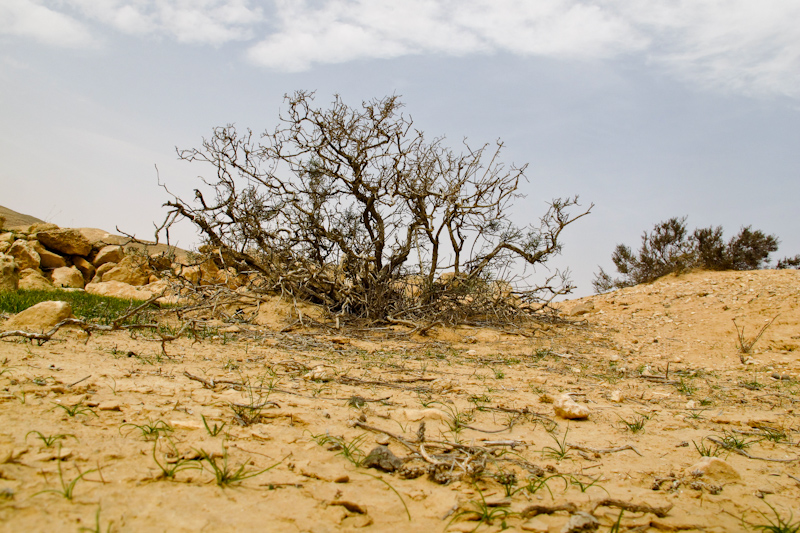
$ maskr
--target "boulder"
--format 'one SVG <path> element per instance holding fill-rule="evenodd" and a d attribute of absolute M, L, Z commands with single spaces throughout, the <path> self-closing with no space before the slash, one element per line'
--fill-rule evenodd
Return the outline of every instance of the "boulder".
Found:
<path fill-rule="evenodd" d="M 572 399 L 569 394 L 565 394 L 554 401 L 553 406 L 557 416 L 564 419 L 587 419 L 590 413 L 590 409 L 587 406 L 579 404 Z"/>
<path fill-rule="evenodd" d="M 85 286 L 85 291 L 88 293 L 103 296 L 108 296 L 126 299 L 147 300 L 154 295 L 150 291 L 138 288 L 126 283 L 118 281 L 105 281 L 101 282 L 92 282 Z"/>
<path fill-rule="evenodd" d="M 686 469 L 685 475 L 692 477 L 700 477 L 705 481 L 717 483 L 728 483 L 737 481 L 741 479 L 740 474 L 727 462 L 717 457 L 703 457 L 700 461 Z"/>
<path fill-rule="evenodd" d="M 72 266 L 73 267 L 61 267 L 53 270 L 51 274 L 52 283 L 55 287 L 80 288 L 84 288 L 84 280 L 83 275 L 76 267 Z"/>
<path fill-rule="evenodd" d="M 1 254 L 5 254 L 7 252 L 11 245 L 9 243 L 0 241 L 0 252 Z"/>
<path fill-rule="evenodd" d="M 18 238 L 11 246 L 6 253 L 14 258 L 19 268 L 22 270 L 30 268 L 34 269 L 38 269 L 40 265 L 40 256 L 36 251 L 32 242 Z"/>
<path fill-rule="evenodd" d="M 148 284 L 151 271 L 147 258 L 135 255 L 129 255 L 124 258 L 113 268 L 104 274 L 103 273 L 102 282 L 113 281 L 119 281 L 130 285 L 139 286 Z"/>
<path fill-rule="evenodd" d="M 90 262 L 83 258 L 79 256 L 73 256 L 72 261 L 73 265 L 80 271 L 83 277 L 85 284 L 91 281 L 95 274 L 95 268 Z"/>
<path fill-rule="evenodd" d="M 10 232 L 2 232 L 4 233 L 0 233 L 0 242 L 4 242 L 9 244 L 9 245 L 13 243 L 15 239 L 14 234 Z"/>
<path fill-rule="evenodd" d="M 33 243 L 35 251 L 40 255 L 40 268 L 45 269 L 53 269 L 67 266 L 66 260 L 60 255 L 47 250 L 42 244 L 35 240 Z"/>
<path fill-rule="evenodd" d="M 55 224 L 43 222 L 39 223 L 35 223 L 30 226 L 28 232 L 33 234 L 37 233 L 41 231 L 49 231 L 61 229 Z"/>
<path fill-rule="evenodd" d="M 18 289 L 19 275 L 19 269 L 13 257 L 4 254 L 0 254 L 0 291 L 13 291 Z"/>
<path fill-rule="evenodd" d="M 64 319 L 72 317 L 72 309 L 69 303 L 61 301 L 45 301 L 30 307 L 14 316 L 5 323 L 4 329 L 9 330 L 23 330 L 41 332 L 47 331 Z"/>
<path fill-rule="evenodd" d="M 79 230 L 73 229 L 51 229 L 53 230 L 41 231 L 36 234 L 37 240 L 49 249 L 68 255 L 74 255 L 85 256 L 91 252 L 92 248 L 90 241 L 83 236 Z"/>
<path fill-rule="evenodd" d="M 18 286 L 18 289 L 29 290 L 55 290 L 55 288 L 51 281 L 44 277 L 40 271 L 33 269 L 25 269 L 20 274 L 20 278 Z"/>
<path fill-rule="evenodd" d="M 103 247 L 99 250 L 92 263 L 95 268 L 97 268 L 106 263 L 119 263 L 125 256 L 124 250 L 121 246 L 115 245 L 108 245 Z"/>

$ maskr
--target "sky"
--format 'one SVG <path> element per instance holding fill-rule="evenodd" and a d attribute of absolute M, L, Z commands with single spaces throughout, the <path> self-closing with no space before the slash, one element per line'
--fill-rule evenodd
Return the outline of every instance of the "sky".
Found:
<path fill-rule="evenodd" d="M 600 266 L 612 272 L 611 253 L 618 242 L 638 246 L 642 232 L 673 216 L 687 216 L 689 228 L 722 225 L 728 238 L 747 224 L 779 237 L 781 244 L 773 259 L 800 254 L 800 3 L 796 0 L 458 0 L 1 0 L 0 17 L 0 205 L 67 227 L 96 227 L 151 239 L 170 198 L 159 183 L 188 198 L 205 168 L 179 161 L 175 149 L 197 147 L 214 127 L 232 123 L 258 132 L 276 127 L 284 96 L 298 90 L 316 91 L 316 103 L 325 109 L 337 93 L 350 105 L 398 94 L 417 128 L 457 149 L 464 138 L 476 146 L 502 139 L 504 163 L 528 164 L 526 183 L 510 215 L 518 225 L 536 222 L 552 198 L 579 195 L 583 205 L 595 204 L 591 214 L 565 229 L 563 254 L 549 263 L 550 268 L 570 268 L 577 296 L 592 294 L 591 279 Z M 172 242 L 189 249 L 199 242 L 192 227 L 182 225 L 171 232 Z M 548 274 L 540 267 L 531 282 Z"/>

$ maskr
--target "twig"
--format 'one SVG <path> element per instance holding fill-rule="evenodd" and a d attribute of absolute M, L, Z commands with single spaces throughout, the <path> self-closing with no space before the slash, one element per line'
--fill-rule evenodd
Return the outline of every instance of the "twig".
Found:
<path fill-rule="evenodd" d="M 66 388 L 70 388 L 82 382 L 91 377 L 91 375 L 89 375 L 81 379 L 66 386 Z"/>
<path fill-rule="evenodd" d="M 523 518 L 529 518 L 534 517 L 540 514 L 552 514 L 561 511 L 565 511 L 571 513 L 577 512 L 577 507 L 571 502 L 566 503 L 551 506 L 538 504 L 531 505 L 527 507 L 520 512 L 520 516 Z"/>
<path fill-rule="evenodd" d="M 578 450 L 596 454 L 613 453 L 628 450 L 634 451 L 638 456 L 643 456 L 636 448 L 631 445 L 627 445 L 619 447 L 613 448 L 593 448 L 585 446 L 568 443 L 567 444 L 568 447 Z"/>
<path fill-rule="evenodd" d="M 356 420 L 351 424 L 355 427 L 358 427 L 373 432 L 382 433 L 395 440 L 404 446 L 413 453 L 419 453 L 409 441 L 404 438 L 400 436 L 385 430 L 372 426 L 366 424 L 360 421 Z"/>
<path fill-rule="evenodd" d="M 599 501 L 594 504 L 593 511 L 602 506 L 609 507 L 616 507 L 631 512 L 651 513 L 660 518 L 665 518 L 674 505 L 670 504 L 662 507 L 656 507 L 645 504 L 638 504 L 615 499 L 608 498 L 603 500 Z"/>

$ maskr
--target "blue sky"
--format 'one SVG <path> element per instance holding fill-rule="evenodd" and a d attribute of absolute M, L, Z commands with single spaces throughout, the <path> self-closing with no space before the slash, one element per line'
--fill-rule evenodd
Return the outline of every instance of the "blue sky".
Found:
<path fill-rule="evenodd" d="M 533 222 L 552 197 L 578 195 L 596 208 L 566 232 L 564 254 L 552 265 L 571 269 L 580 294 L 591 294 L 591 279 L 599 264 L 610 270 L 610 255 L 616 243 L 637 244 L 642 231 L 671 216 L 689 215 L 689 227 L 723 225 L 728 236 L 747 224 L 779 236 L 782 245 L 775 258 L 800 253 L 800 3 L 795 0 L 652 0 L 648 1 L 506 0 L 307 0 L 2 0 L 0 10 L 0 204 L 62 225 L 116 228 L 150 239 L 168 198 L 158 184 L 155 166 L 170 190 L 190 196 L 201 168 L 176 161 L 175 147 L 193 147 L 216 126 L 232 123 L 259 131 L 275 125 L 284 94 L 300 89 L 316 91 L 318 104 L 325 107 L 336 92 L 354 106 L 366 99 L 399 93 L 416 125 L 430 137 L 445 135 L 453 148 L 465 137 L 475 146 L 502 138 L 506 163 L 529 164 L 524 194 L 512 214 L 518 223 Z M 186 248 L 196 242 L 191 228 L 185 227 L 172 234 Z"/>

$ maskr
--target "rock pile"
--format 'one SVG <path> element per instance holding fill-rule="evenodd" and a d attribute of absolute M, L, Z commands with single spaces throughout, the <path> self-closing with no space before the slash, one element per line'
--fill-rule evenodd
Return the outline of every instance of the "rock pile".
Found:
<path fill-rule="evenodd" d="M 162 291 L 165 284 L 150 265 L 156 258 L 140 254 L 126 253 L 123 246 L 106 241 L 94 231 L 59 227 L 53 224 L 39 223 L 30 226 L 7 229 L 0 228 L 0 290 L 52 290 L 61 289 L 84 290 L 90 293 L 127 298 L 146 299 Z"/>

